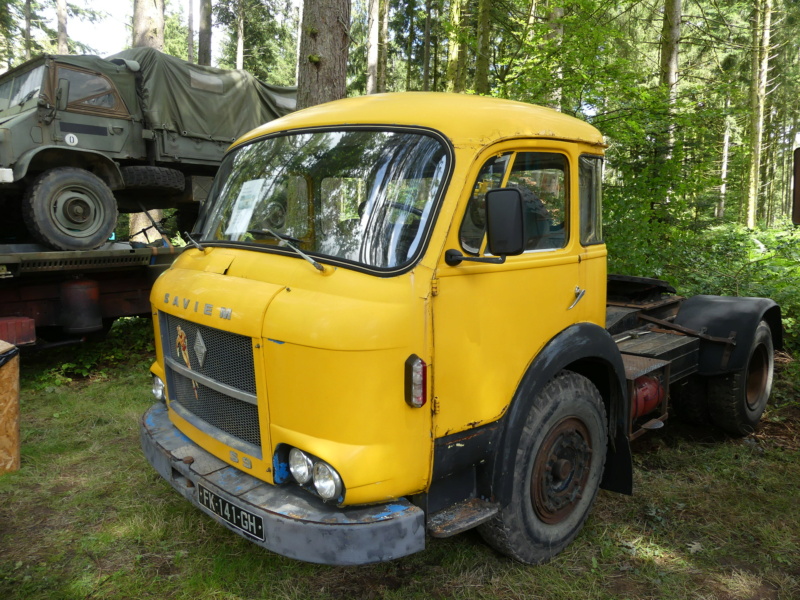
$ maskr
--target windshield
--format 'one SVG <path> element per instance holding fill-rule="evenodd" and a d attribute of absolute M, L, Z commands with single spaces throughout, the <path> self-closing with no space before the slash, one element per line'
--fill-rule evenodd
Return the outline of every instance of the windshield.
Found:
<path fill-rule="evenodd" d="M 45 68 L 43 65 L 29 71 L 8 79 L 0 83 L 0 111 L 22 104 L 35 96 L 39 93 L 42 84 Z"/>
<path fill-rule="evenodd" d="M 222 241 L 267 246 L 293 245 L 308 253 L 350 261 L 369 267 L 384 269 L 400 267 L 415 259 L 431 221 L 431 215 L 448 171 L 448 149 L 442 141 L 430 135 L 395 131 L 351 130 L 309 132 L 266 138 L 237 149 L 225 159 L 217 176 L 202 235 L 204 242 Z"/>

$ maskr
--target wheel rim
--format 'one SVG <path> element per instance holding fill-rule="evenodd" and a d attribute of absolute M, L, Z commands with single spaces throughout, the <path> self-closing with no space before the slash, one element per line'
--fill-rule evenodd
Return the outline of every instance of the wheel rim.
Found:
<path fill-rule="evenodd" d="M 588 429 L 582 421 L 574 416 L 561 421 L 552 429 L 543 443 L 536 457 L 532 472 L 530 493 L 534 511 L 543 522 L 550 524 L 556 524 L 568 518 L 573 512 L 583 495 L 589 475 L 592 454 L 591 439 Z"/>
<path fill-rule="evenodd" d="M 769 359 L 766 347 L 762 343 L 755 348 L 748 366 L 746 388 L 746 400 L 748 407 L 752 410 L 756 409 L 760 403 L 769 378 Z"/>
<path fill-rule="evenodd" d="M 73 237 L 89 237 L 98 232 L 103 223 L 104 209 L 100 197 L 84 187 L 66 187 L 57 194 L 52 203 L 52 212 L 53 222 L 59 230 Z"/>

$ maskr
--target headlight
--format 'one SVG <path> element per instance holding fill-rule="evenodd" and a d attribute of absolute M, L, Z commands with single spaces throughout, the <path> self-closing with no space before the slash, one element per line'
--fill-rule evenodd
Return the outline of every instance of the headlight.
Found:
<path fill-rule="evenodd" d="M 166 398 L 165 391 L 165 385 L 163 381 L 159 377 L 154 375 L 152 382 L 152 393 L 154 397 L 157 401 L 164 402 Z"/>
<path fill-rule="evenodd" d="M 340 497 L 342 490 L 342 482 L 340 477 L 333 467 L 322 461 L 319 461 L 314 464 L 313 471 L 313 475 L 314 485 L 318 493 L 323 500 L 334 500 Z"/>
<path fill-rule="evenodd" d="M 299 484 L 303 485 L 311 481 L 312 475 L 313 463 L 310 457 L 296 448 L 292 448 L 289 453 L 289 468 L 292 475 Z"/>

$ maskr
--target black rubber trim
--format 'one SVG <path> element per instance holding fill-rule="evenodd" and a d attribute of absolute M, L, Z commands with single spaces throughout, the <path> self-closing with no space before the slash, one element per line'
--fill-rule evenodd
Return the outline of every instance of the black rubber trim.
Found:
<path fill-rule="evenodd" d="M 109 135 L 107 128 L 98 126 L 75 123 L 71 123 L 62 121 L 59 124 L 60 131 L 66 133 L 77 133 L 90 135 L 107 136 Z"/>

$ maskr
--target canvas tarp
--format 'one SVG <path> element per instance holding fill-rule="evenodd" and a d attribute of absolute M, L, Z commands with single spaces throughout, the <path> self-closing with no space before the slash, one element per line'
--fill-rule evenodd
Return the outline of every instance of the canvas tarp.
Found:
<path fill-rule="evenodd" d="M 110 56 L 105 60 L 135 68 L 137 63 L 140 69 L 137 77 L 141 76 L 140 94 L 144 117 L 149 128 L 174 132 L 182 136 L 229 143 L 257 126 L 294 111 L 296 103 L 296 89 L 265 84 L 247 72 L 239 70 L 227 70 L 193 64 L 150 48 L 132 48 Z"/>

